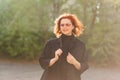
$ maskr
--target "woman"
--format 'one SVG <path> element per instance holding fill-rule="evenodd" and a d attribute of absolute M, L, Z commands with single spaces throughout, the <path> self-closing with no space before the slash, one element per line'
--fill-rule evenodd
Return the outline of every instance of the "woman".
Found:
<path fill-rule="evenodd" d="M 85 44 L 83 42 L 76 38 L 78 36 L 82 33 L 83 29 L 83 27 L 82 23 L 78 20 L 76 16 L 72 14 L 61 14 L 55 21 L 55 23 L 54 32 L 57 37 L 57 38 L 50 40 L 46 43 L 45 47 L 41 55 L 39 60 L 41 67 L 45 70 L 41 78 L 41 80 L 81 80 L 80 75 L 88 68 L 87 61 L 87 54 L 85 52 Z"/>

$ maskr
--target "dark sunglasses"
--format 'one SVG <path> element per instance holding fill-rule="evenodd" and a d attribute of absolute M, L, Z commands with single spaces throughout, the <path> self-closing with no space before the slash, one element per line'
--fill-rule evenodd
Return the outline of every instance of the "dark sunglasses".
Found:
<path fill-rule="evenodd" d="M 73 24 L 67 23 L 65 24 L 60 24 L 61 27 L 66 26 L 68 27 L 72 25 Z"/>

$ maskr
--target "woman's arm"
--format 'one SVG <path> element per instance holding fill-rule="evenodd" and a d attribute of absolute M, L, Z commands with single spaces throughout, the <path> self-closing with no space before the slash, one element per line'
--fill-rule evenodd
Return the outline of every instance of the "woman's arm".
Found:
<path fill-rule="evenodd" d="M 87 62 L 88 58 L 88 54 L 86 54 L 85 45 L 83 44 L 81 45 L 82 47 L 75 48 L 77 49 L 75 50 L 78 55 L 79 56 L 77 56 L 75 57 L 70 54 L 72 53 L 68 53 L 67 60 L 67 62 L 73 65 L 74 65 L 75 68 L 80 71 L 80 73 L 84 72 L 87 68 L 88 70 L 88 66 Z M 78 54 L 82 54 L 83 55 L 80 55 Z M 79 57 L 81 56 L 81 58 Z"/>
<path fill-rule="evenodd" d="M 73 65 L 74 65 L 75 68 L 79 70 L 80 70 L 81 66 L 80 62 L 75 59 L 70 53 L 68 53 L 67 60 L 67 62 Z"/>
<path fill-rule="evenodd" d="M 61 57 L 62 51 L 63 50 L 59 49 L 55 51 L 55 57 L 50 60 L 49 67 L 51 67 L 54 63 L 58 61 L 59 57 L 60 55 Z"/>
<path fill-rule="evenodd" d="M 49 40 L 45 45 L 45 47 L 44 47 L 39 59 L 39 62 L 41 66 L 43 69 L 47 69 L 49 66 L 49 65 L 51 58 L 50 53 L 51 55 L 51 42 Z"/>

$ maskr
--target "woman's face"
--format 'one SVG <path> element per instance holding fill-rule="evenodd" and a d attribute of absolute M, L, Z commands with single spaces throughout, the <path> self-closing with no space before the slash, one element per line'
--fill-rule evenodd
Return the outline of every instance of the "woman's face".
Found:
<path fill-rule="evenodd" d="M 67 35 L 68 36 L 72 35 L 72 31 L 74 28 L 74 27 L 71 22 L 71 20 L 67 19 L 62 19 L 60 23 L 60 30 L 62 33 L 63 34 Z"/>

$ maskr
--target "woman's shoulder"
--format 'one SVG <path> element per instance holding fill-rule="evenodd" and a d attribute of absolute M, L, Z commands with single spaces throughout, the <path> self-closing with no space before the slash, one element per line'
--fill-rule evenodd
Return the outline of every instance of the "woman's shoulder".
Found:
<path fill-rule="evenodd" d="M 47 44 L 51 44 L 51 45 L 56 43 L 57 41 L 58 43 L 59 38 L 53 38 L 48 40 L 47 39 Z"/>
<path fill-rule="evenodd" d="M 86 46 L 85 45 L 85 44 L 81 39 L 77 38 L 75 39 L 78 45 Z"/>

